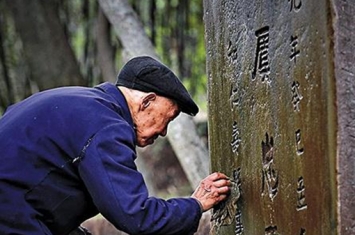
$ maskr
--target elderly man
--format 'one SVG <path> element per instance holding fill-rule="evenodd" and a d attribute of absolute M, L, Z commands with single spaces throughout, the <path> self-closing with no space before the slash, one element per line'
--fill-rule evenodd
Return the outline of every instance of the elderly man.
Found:
<path fill-rule="evenodd" d="M 196 230 L 202 213 L 226 198 L 229 191 L 230 181 L 223 173 L 214 173 L 204 179 L 191 197 L 165 200 L 149 196 L 141 174 L 137 170 L 134 161 L 136 157 L 135 145 L 142 147 L 152 144 L 157 137 L 166 135 L 168 124 L 182 112 L 192 115 L 198 113 L 198 108 L 184 87 L 171 70 L 156 60 L 149 57 L 135 57 L 125 65 L 119 74 L 116 86 L 107 82 L 93 88 L 75 87 L 58 88 L 38 93 L 9 108 L 0 120 L 0 233 L 32 235 L 68 234 L 77 227 L 86 219 L 100 212 L 105 217 L 117 228 L 130 234 L 193 234 Z"/>

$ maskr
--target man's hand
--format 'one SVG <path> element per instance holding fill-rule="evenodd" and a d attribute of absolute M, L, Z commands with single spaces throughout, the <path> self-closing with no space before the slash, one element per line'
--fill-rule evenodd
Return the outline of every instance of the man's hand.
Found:
<path fill-rule="evenodd" d="M 194 192 L 191 197 L 197 199 L 200 203 L 204 212 L 210 209 L 221 201 L 225 200 L 230 190 L 229 186 L 231 185 L 231 182 L 227 176 L 222 173 L 216 172 L 208 176 L 200 182 L 200 184 L 196 190 Z"/>

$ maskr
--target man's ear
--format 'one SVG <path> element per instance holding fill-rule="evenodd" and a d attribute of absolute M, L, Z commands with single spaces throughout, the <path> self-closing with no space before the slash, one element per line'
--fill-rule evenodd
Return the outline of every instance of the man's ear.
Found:
<path fill-rule="evenodd" d="M 151 92 L 149 93 L 143 97 L 143 99 L 141 105 L 141 110 L 145 110 L 151 103 L 151 102 L 155 100 L 157 95 L 155 93 Z"/>

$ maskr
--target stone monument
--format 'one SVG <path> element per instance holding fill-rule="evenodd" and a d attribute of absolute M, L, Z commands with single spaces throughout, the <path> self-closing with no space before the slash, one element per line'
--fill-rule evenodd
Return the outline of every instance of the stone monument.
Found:
<path fill-rule="evenodd" d="M 265 234 L 302 235 L 355 234 L 355 111 L 355 2 L 335 0 L 279 0 L 273 1 L 251 0 L 204 0 L 204 19 L 206 30 L 206 37 L 209 108 L 209 142 L 212 171 L 221 171 L 230 176 L 233 182 L 233 189 L 229 199 L 213 210 L 211 234 L 232 235 L 256 235 Z"/>

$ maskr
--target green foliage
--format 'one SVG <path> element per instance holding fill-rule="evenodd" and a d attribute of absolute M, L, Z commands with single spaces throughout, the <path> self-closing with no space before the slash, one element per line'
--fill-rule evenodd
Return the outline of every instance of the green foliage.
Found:
<path fill-rule="evenodd" d="M 204 38 L 203 7 L 202 0 L 150 0 L 146 1 L 130 0 L 133 7 L 142 21 L 147 33 L 151 38 L 162 61 L 173 69 L 176 74 L 181 78 L 202 109 L 206 106 L 207 78 L 205 72 L 205 51 Z M 95 27 L 97 22 L 99 5 L 97 0 L 64 0 L 56 2 L 58 7 L 57 11 L 70 44 L 80 67 L 81 74 L 87 79 L 89 86 L 102 81 L 102 76 L 98 67 L 97 57 L 96 39 L 101 35 L 96 35 Z M 1 92 L 9 97 L 1 99 L 18 101 L 36 91 L 36 85 L 30 77 L 31 71 L 26 71 L 28 62 L 23 56 L 21 40 L 14 30 L 11 11 L 3 7 L 4 1 L 1 5 L 2 18 L 4 23 L 3 46 L 5 50 L 6 61 L 4 61 L 10 72 L 11 84 L 21 84 L 21 88 L 26 86 L 26 92 L 12 87 L 11 91 Z M 113 59 L 118 71 L 122 64 L 122 48 L 115 34 L 112 30 L 111 41 L 115 54 Z"/>
<path fill-rule="evenodd" d="M 206 57 L 204 39 L 203 9 L 202 0 L 186 1 L 181 1 L 173 0 L 169 1 L 163 0 L 156 0 L 156 8 L 154 13 L 155 17 L 155 29 L 156 34 L 154 39 L 157 52 L 165 63 L 173 69 L 183 81 L 192 95 L 197 101 L 200 107 L 204 110 L 206 109 L 206 95 L 207 87 L 206 64 Z M 152 37 L 152 27 L 151 22 L 147 20 L 143 22 L 146 27 L 147 33 Z M 139 15 L 150 15 L 146 13 L 142 13 Z M 145 11 L 148 11 L 149 7 L 145 7 Z"/>

